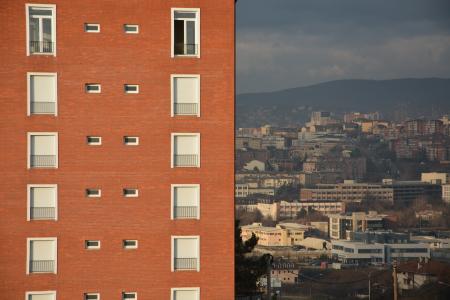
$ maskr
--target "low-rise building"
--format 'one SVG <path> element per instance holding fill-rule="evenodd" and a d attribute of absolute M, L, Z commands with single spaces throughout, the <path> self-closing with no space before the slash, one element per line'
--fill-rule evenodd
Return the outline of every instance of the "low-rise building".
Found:
<path fill-rule="evenodd" d="M 444 184 L 446 185 L 442 185 L 442 200 L 447 203 L 450 203 L 450 184 Z"/>
<path fill-rule="evenodd" d="M 281 223 L 276 225 L 276 227 L 271 227 L 263 226 L 262 223 L 252 223 L 254 224 L 243 226 L 241 228 L 241 236 L 244 241 L 250 239 L 253 233 L 254 233 L 258 239 L 258 245 L 263 246 L 273 247 L 284 246 L 290 246 L 299 245 L 304 238 L 306 233 L 310 227 L 299 224 L 291 223 Z"/>
<path fill-rule="evenodd" d="M 405 263 L 399 265 L 397 269 L 397 276 L 398 286 L 402 294 L 407 291 L 412 291 L 421 287 L 426 284 L 429 284 L 434 282 L 441 281 L 446 283 L 450 278 L 450 264 L 439 261 L 430 260 L 426 259 L 422 259 L 417 262 L 413 261 Z"/>
<path fill-rule="evenodd" d="M 252 160 L 244 165 L 243 169 L 245 170 L 252 171 L 256 171 L 261 172 L 265 171 L 266 165 L 264 162 L 257 160 Z"/>
<path fill-rule="evenodd" d="M 296 267 L 295 263 L 285 260 L 280 260 L 276 261 L 272 264 L 271 277 L 275 279 L 283 284 L 296 284 L 298 281 L 299 273 L 299 269 L 300 268 Z"/>
<path fill-rule="evenodd" d="M 385 226 L 385 220 L 388 215 L 380 215 L 372 211 L 367 214 L 364 212 L 355 212 L 348 214 L 339 214 L 329 215 L 329 226 L 330 238 L 335 239 L 346 239 L 350 238 L 350 232 L 363 232 L 369 230 L 382 230 Z"/>
<path fill-rule="evenodd" d="M 252 184 L 246 183 L 236 183 L 235 186 L 235 197 L 248 197 L 249 195 L 253 195 L 257 194 L 273 196 L 275 195 L 275 189 L 273 188 L 262 188 L 255 186 L 250 185 Z"/>
<path fill-rule="evenodd" d="M 421 173 L 421 181 L 426 182 L 433 184 L 438 184 L 442 185 L 445 184 L 450 183 L 450 174 L 448 173 L 432 172 L 428 172 L 430 173 Z"/>

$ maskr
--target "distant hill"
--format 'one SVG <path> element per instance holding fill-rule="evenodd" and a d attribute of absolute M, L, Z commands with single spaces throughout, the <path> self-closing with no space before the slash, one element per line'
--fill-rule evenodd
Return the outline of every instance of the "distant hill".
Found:
<path fill-rule="evenodd" d="M 310 112 L 316 110 L 324 110 L 334 112 L 339 116 L 345 112 L 356 111 L 365 112 L 380 111 L 383 117 L 391 119 L 403 119 L 409 117 L 436 117 L 450 112 L 450 79 L 430 78 L 420 79 L 368 80 L 337 80 L 309 86 L 264 93 L 251 93 L 237 95 L 237 127 L 259 126 L 266 124 L 285 126 L 302 124 L 309 119 Z"/>

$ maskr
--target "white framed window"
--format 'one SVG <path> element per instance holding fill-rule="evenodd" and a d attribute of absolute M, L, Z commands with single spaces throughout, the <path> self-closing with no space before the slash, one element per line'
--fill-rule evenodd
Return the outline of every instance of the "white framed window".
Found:
<path fill-rule="evenodd" d="M 171 144 L 171 167 L 200 167 L 200 133 L 172 133 L 171 136 L 172 141 Z"/>
<path fill-rule="evenodd" d="M 170 300 L 200 300 L 200 288 L 198 287 L 182 287 L 178 288 L 172 288 L 171 291 L 171 296 Z"/>
<path fill-rule="evenodd" d="M 95 83 L 88 83 L 86 84 L 85 85 L 85 92 L 88 93 L 101 93 L 101 84 Z"/>
<path fill-rule="evenodd" d="M 171 184 L 171 219 L 200 219 L 200 184 Z"/>
<path fill-rule="evenodd" d="M 26 47 L 27 55 L 34 55 L 38 54 L 43 55 L 52 55 L 56 56 L 56 5 L 50 4 L 25 4 L 26 14 L 26 39 L 27 43 Z"/>
<path fill-rule="evenodd" d="M 42 114 L 57 115 L 57 73 L 27 72 L 27 96 L 28 100 L 27 111 L 27 115 Z"/>
<path fill-rule="evenodd" d="M 97 188 L 87 188 L 85 191 L 85 193 L 86 197 L 95 198 L 101 197 L 101 189 Z"/>
<path fill-rule="evenodd" d="M 127 94 L 138 94 L 139 92 L 139 85 L 135 84 L 124 84 L 124 92 Z"/>
<path fill-rule="evenodd" d="M 135 145 L 139 145 L 139 137 L 135 136 L 124 136 L 123 139 L 124 144 L 127 145 L 131 146 Z"/>
<path fill-rule="evenodd" d="M 88 145 L 101 145 L 102 143 L 102 138 L 99 136 L 87 136 L 86 139 Z"/>
<path fill-rule="evenodd" d="M 100 249 L 101 245 L 100 241 L 98 240 L 85 240 L 85 249 L 93 250 L 97 250 Z"/>
<path fill-rule="evenodd" d="M 135 292 L 122 292 L 122 300 L 137 300 L 137 293 Z"/>
<path fill-rule="evenodd" d="M 27 221 L 36 220 L 57 220 L 57 184 L 27 184 Z"/>
<path fill-rule="evenodd" d="M 137 188 L 124 188 L 123 191 L 123 196 L 126 197 L 138 197 L 139 192 Z"/>
<path fill-rule="evenodd" d="M 172 271 L 200 271 L 200 236 L 171 236 L 172 242 L 172 261 L 171 263 Z"/>
<path fill-rule="evenodd" d="M 122 245 L 124 249 L 137 249 L 138 247 L 138 241 L 136 240 L 123 240 Z"/>
<path fill-rule="evenodd" d="M 26 292 L 25 300 L 56 300 L 56 291 L 29 291 L 31 292 Z"/>
<path fill-rule="evenodd" d="M 85 22 L 84 27 L 85 32 L 94 33 L 99 33 L 100 31 L 100 24 L 96 23 L 86 23 Z"/>
<path fill-rule="evenodd" d="M 123 25 L 124 31 L 125 33 L 130 34 L 138 34 L 139 32 L 139 25 L 135 24 L 125 24 Z"/>
<path fill-rule="evenodd" d="M 27 238 L 27 251 L 26 272 L 27 274 L 34 273 L 57 273 L 57 237 L 40 237 L 38 238 Z"/>
<path fill-rule="evenodd" d="M 200 8 L 172 8 L 171 12 L 172 16 L 171 26 L 172 28 L 171 32 L 172 38 L 171 37 L 172 45 L 172 57 L 179 56 L 187 56 L 200 57 Z"/>
<path fill-rule="evenodd" d="M 84 293 L 84 300 L 100 300 L 100 293 Z"/>
<path fill-rule="evenodd" d="M 28 147 L 27 164 L 28 168 L 58 168 L 58 133 L 52 132 L 30 132 L 27 134 L 28 142 Z"/>
<path fill-rule="evenodd" d="M 173 74 L 171 77 L 171 103 L 172 111 L 171 115 L 174 116 L 186 115 L 191 116 L 200 116 L 200 75 L 184 75 Z"/>

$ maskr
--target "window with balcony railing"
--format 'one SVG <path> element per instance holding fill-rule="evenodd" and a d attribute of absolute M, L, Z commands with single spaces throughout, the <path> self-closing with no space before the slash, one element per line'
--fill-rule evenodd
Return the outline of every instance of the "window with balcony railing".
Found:
<path fill-rule="evenodd" d="M 56 115 L 57 94 L 56 73 L 28 73 L 28 78 L 29 94 L 28 98 L 29 104 L 28 115 L 45 114 Z"/>
<path fill-rule="evenodd" d="M 172 193 L 173 211 L 172 213 L 173 219 L 199 219 L 199 185 L 172 185 Z"/>
<path fill-rule="evenodd" d="M 199 271 L 199 237 L 173 237 L 173 271 Z"/>
<path fill-rule="evenodd" d="M 199 43 L 200 39 L 199 37 L 200 33 L 199 18 L 200 13 L 199 9 L 188 9 L 184 10 L 172 10 L 172 41 L 173 45 L 172 50 L 172 56 L 199 56 Z"/>
<path fill-rule="evenodd" d="M 56 238 L 34 238 L 32 239 L 28 239 L 28 273 L 56 273 Z"/>
<path fill-rule="evenodd" d="M 174 167 L 200 167 L 200 138 L 199 134 L 173 134 L 172 146 L 173 150 L 172 165 Z"/>
<path fill-rule="evenodd" d="M 200 102 L 200 77 L 197 75 L 172 75 L 172 116 L 199 116 L 200 112 L 199 106 Z"/>
<path fill-rule="evenodd" d="M 29 153 L 28 168 L 58 168 L 57 149 L 57 133 L 29 133 Z"/>
<path fill-rule="evenodd" d="M 28 185 L 29 205 L 29 211 L 28 215 L 30 220 L 57 220 L 56 208 L 57 198 L 56 185 Z"/>
<path fill-rule="evenodd" d="M 34 4 L 30 5 L 26 4 L 27 20 L 27 51 L 28 55 L 33 54 L 46 54 L 55 55 L 56 29 L 55 19 L 56 15 L 56 6 L 48 4 L 42 5 L 38 5 Z"/>

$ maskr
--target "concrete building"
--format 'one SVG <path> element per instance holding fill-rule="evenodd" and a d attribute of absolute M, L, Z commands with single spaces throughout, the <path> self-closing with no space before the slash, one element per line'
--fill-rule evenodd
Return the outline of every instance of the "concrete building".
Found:
<path fill-rule="evenodd" d="M 431 172 L 429 173 L 421 173 L 421 181 L 426 182 L 432 184 L 444 185 L 445 184 L 450 183 L 450 174 L 448 173 Z"/>
<path fill-rule="evenodd" d="M 248 148 L 253 149 L 262 149 L 262 142 L 261 138 L 256 137 L 242 136 L 240 137 L 236 137 L 235 146 L 236 149 Z"/>
<path fill-rule="evenodd" d="M 349 214 L 339 214 L 329 215 L 329 224 L 330 238 L 335 239 L 346 239 L 350 238 L 351 232 L 362 232 L 367 231 L 380 230 L 384 228 L 385 224 L 386 215 L 380 215 L 375 212 L 370 212 L 367 214 L 363 212 L 356 212 Z"/>
<path fill-rule="evenodd" d="M 442 200 L 447 203 L 450 203 L 450 184 L 444 184 L 446 185 L 442 185 Z"/>
<path fill-rule="evenodd" d="M 266 164 L 263 162 L 256 160 L 252 160 L 244 165 L 243 169 L 245 170 L 252 171 L 264 172 L 265 170 Z"/>
<path fill-rule="evenodd" d="M 235 0 L 120 1 L 54 0 L 37 1 L 3 0 L 0 4 L 0 27 L 7 30 L 1 46 L 2 105 L 0 123 L 3 140 L 0 148 L 1 170 L 0 196 L 4 208 L 0 221 L 2 244 L 0 248 L 0 299 L 54 300 L 135 299 L 234 299 L 234 220 L 233 191 L 234 182 L 235 12 Z"/>
<path fill-rule="evenodd" d="M 309 229 L 309 227 L 300 224 L 290 223 L 281 223 L 276 225 L 276 227 L 268 227 L 264 226 L 260 223 L 254 223 L 251 225 L 241 226 L 242 233 L 241 234 L 243 241 L 250 239 L 253 233 L 258 237 L 258 245 L 263 246 L 273 247 L 288 246 L 300 245 L 300 242 L 305 238 L 305 234 Z"/>
<path fill-rule="evenodd" d="M 385 263 L 390 264 L 393 260 L 400 261 L 404 261 L 421 258 L 430 258 L 430 250 L 427 244 L 415 243 L 410 241 L 408 235 L 389 232 L 361 232 L 353 235 L 351 240 L 332 240 L 332 256 L 340 262 L 357 265 L 375 263 L 373 264 Z"/>
<path fill-rule="evenodd" d="M 273 188 L 261 188 L 256 185 L 258 184 L 252 183 L 236 183 L 235 186 L 235 197 L 249 197 L 247 196 L 258 194 L 263 195 L 274 196 L 275 194 L 275 189 Z"/>

